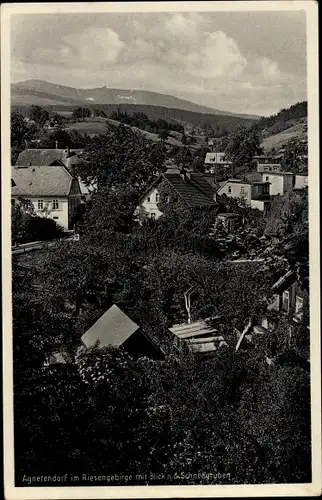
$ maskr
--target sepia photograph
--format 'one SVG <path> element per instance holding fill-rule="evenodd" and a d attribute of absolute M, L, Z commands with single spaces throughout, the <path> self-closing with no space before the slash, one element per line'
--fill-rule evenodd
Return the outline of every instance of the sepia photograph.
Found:
<path fill-rule="evenodd" d="M 2 12 L 2 143 L 3 311 L 6 498 L 123 498 L 227 496 L 319 495 L 321 491 L 319 213 L 317 6 L 315 1 L 214 2 L 50 3 L 4 5 Z"/>

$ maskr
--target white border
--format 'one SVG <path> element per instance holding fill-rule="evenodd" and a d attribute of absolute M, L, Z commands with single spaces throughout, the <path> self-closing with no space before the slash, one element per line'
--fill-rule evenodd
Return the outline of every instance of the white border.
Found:
<path fill-rule="evenodd" d="M 141 498 L 230 497 L 313 496 L 319 496 L 321 491 L 321 423 L 320 304 L 320 265 L 319 208 L 319 168 L 318 99 L 318 4 L 314 0 L 300 1 L 256 1 L 190 2 L 76 3 L 46 3 L 6 4 L 1 7 L 1 67 L 2 99 L 1 105 L 2 115 L 2 237 L 3 305 L 4 416 L 5 478 L 5 497 L 9 500 L 21 499 L 114 498 Z M 312 483 L 308 484 L 198 486 L 134 486 L 104 487 L 100 486 L 82 487 L 36 487 L 14 488 L 13 439 L 13 391 L 12 368 L 11 262 L 10 227 L 10 134 L 9 128 L 10 104 L 10 14 L 27 13 L 65 13 L 134 12 L 245 11 L 272 11 L 305 10 L 307 18 L 308 130 L 309 150 L 310 275 L 311 365 L 312 439 Z"/>

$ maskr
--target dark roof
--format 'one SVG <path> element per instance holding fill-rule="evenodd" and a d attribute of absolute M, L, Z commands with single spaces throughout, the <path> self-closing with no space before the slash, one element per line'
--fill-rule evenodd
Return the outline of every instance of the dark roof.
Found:
<path fill-rule="evenodd" d="M 54 162 L 58 161 L 67 166 L 69 156 L 67 149 L 26 149 L 20 153 L 16 162 L 16 166 L 49 166 Z M 83 150 L 77 149 L 69 149 L 70 153 L 74 153 L 74 156 L 80 153 Z"/>
<path fill-rule="evenodd" d="M 51 167 L 49 166 L 35 166 L 31 167 L 13 167 L 11 173 L 11 178 L 16 185 L 11 187 L 11 194 L 14 196 L 68 196 L 69 194 L 73 178 L 64 166 L 59 166 Z"/>
<path fill-rule="evenodd" d="M 254 159 L 279 159 L 283 158 L 283 155 L 281 154 L 276 155 L 272 154 L 267 154 L 269 155 L 258 155 L 254 156 Z"/>
<path fill-rule="evenodd" d="M 214 197 L 215 189 L 211 188 L 210 184 L 204 179 L 202 174 L 193 173 L 187 174 L 185 180 L 184 180 L 180 174 L 166 173 L 160 176 L 169 183 L 177 193 L 181 199 L 182 199 L 190 206 L 198 206 L 213 205 L 215 204 Z"/>
<path fill-rule="evenodd" d="M 276 281 L 272 287 L 272 292 L 276 294 L 281 293 L 286 290 L 296 281 L 296 277 L 295 273 L 291 270 L 290 270 L 277 281 Z"/>
<path fill-rule="evenodd" d="M 85 346 L 88 347 L 93 346 L 98 340 L 100 348 L 108 346 L 119 347 L 140 328 L 136 323 L 135 323 L 124 313 L 121 310 L 118 306 L 114 304 L 105 312 L 87 332 L 83 335 L 81 339 Z"/>
<path fill-rule="evenodd" d="M 235 213 L 228 212 L 225 212 L 218 214 L 218 217 L 223 217 L 230 218 L 228 217 L 235 218 L 239 218 L 240 216 L 239 214 Z"/>

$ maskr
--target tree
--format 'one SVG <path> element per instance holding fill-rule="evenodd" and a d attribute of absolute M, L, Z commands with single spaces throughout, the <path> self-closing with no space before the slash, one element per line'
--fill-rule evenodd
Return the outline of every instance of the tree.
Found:
<path fill-rule="evenodd" d="M 161 140 L 162 141 L 166 141 L 168 139 L 169 135 L 169 131 L 166 129 L 159 129 L 158 135 Z"/>
<path fill-rule="evenodd" d="M 77 121 L 78 121 L 81 119 L 85 120 L 84 119 L 91 116 L 91 110 L 88 108 L 79 107 L 75 109 L 74 108 L 72 115 L 73 119 Z"/>
<path fill-rule="evenodd" d="M 62 236 L 64 231 L 56 222 L 55 220 L 45 217 L 37 216 L 34 210 L 34 206 L 29 200 L 21 198 L 15 205 L 12 210 L 12 240 L 13 244 L 24 243 L 35 241 L 56 239 Z"/>
<path fill-rule="evenodd" d="M 182 146 L 179 150 L 175 158 L 175 160 L 179 168 L 187 168 L 190 164 L 192 160 L 192 156 L 190 151 L 187 146 Z"/>
<path fill-rule="evenodd" d="M 14 166 L 18 157 L 20 153 L 24 150 L 26 146 L 26 142 L 30 137 L 30 132 L 25 119 L 22 114 L 14 110 L 11 114 L 10 126 L 11 128 L 11 161 Z"/>
<path fill-rule="evenodd" d="M 281 170 L 286 171 L 293 172 L 294 174 L 299 173 L 307 172 L 308 166 L 308 146 L 307 141 L 302 141 L 297 138 L 292 138 L 287 142 L 281 163 Z"/>
<path fill-rule="evenodd" d="M 59 130 L 54 130 L 41 136 L 40 139 L 39 147 L 44 149 L 48 148 L 53 149 L 55 148 L 57 143 L 63 147 L 78 148 L 82 148 L 90 142 L 90 137 L 85 133 L 81 133 L 77 130 L 72 129 L 68 130 L 64 130 L 58 129 Z"/>
<path fill-rule="evenodd" d="M 233 167 L 237 173 L 241 172 L 245 173 L 248 170 L 252 169 L 252 163 L 254 156 L 261 153 L 259 133 L 251 129 L 243 128 L 233 134 L 225 151 L 228 159 L 233 162 Z"/>
<path fill-rule="evenodd" d="M 49 115 L 48 111 L 39 106 L 35 105 L 32 105 L 30 109 L 29 116 L 30 120 L 32 120 L 37 124 L 41 126 L 43 126 L 49 119 Z"/>
<path fill-rule="evenodd" d="M 165 149 L 163 144 L 155 144 L 145 139 L 141 133 L 132 131 L 130 127 L 118 126 L 120 127 L 108 129 L 106 133 L 94 137 L 89 145 L 86 145 L 82 159 L 76 166 L 76 175 L 80 176 L 85 183 L 95 183 L 99 186 L 107 185 L 114 186 L 127 182 L 137 189 L 140 192 L 144 191 L 157 175 L 166 170 L 164 165 L 165 157 Z"/>
<path fill-rule="evenodd" d="M 192 163 L 192 170 L 195 172 L 204 173 L 205 171 L 205 166 L 204 161 L 201 156 L 197 156 L 193 158 Z"/>

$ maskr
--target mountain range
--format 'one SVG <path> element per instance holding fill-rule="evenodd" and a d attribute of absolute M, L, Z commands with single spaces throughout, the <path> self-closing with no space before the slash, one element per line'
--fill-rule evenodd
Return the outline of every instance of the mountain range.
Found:
<path fill-rule="evenodd" d="M 60 85 L 40 80 L 36 80 L 32 79 L 17 83 L 11 84 L 11 102 L 12 106 L 22 106 L 39 105 L 44 107 L 61 105 L 66 106 L 87 106 L 92 108 L 101 105 L 119 105 L 154 106 L 210 115 L 228 116 L 253 120 L 261 118 L 255 115 L 240 114 L 211 108 L 204 106 L 170 95 L 141 90 L 121 89 L 114 89 L 104 86 L 99 88 L 83 89 L 79 89 Z"/>

